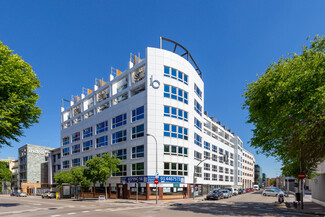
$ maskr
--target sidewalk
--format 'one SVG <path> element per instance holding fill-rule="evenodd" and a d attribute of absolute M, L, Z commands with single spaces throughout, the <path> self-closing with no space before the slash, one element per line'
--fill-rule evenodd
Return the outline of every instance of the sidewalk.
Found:
<path fill-rule="evenodd" d="M 295 195 L 293 194 L 289 194 L 289 197 L 285 197 L 286 201 L 286 204 L 288 208 L 289 209 L 296 212 L 300 212 L 302 213 L 318 215 L 325 216 L 325 207 L 324 207 L 313 202 L 312 201 L 311 197 L 308 195 L 307 195 L 303 198 L 304 202 L 304 209 L 301 209 L 298 205 L 298 209 L 293 206 L 293 202 L 295 201 Z"/>

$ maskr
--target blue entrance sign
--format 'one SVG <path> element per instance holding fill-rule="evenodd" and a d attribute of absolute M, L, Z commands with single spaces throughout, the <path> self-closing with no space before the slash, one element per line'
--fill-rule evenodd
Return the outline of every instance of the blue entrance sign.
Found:
<path fill-rule="evenodd" d="M 140 183 L 154 183 L 154 180 L 157 178 L 154 176 L 132 176 L 130 177 L 121 177 L 120 180 L 121 183 L 136 183 L 138 178 Z M 185 180 L 184 177 L 178 176 L 159 176 L 158 181 L 159 179 L 159 183 L 184 183 Z"/>

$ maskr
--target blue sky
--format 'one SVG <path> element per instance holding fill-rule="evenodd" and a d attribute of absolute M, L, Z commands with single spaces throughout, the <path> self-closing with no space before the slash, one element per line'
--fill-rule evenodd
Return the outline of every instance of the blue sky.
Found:
<path fill-rule="evenodd" d="M 255 150 L 248 145 L 249 141 L 252 136 L 252 126 L 246 123 L 248 111 L 242 110 L 243 92 L 247 83 L 256 80 L 256 75 L 263 73 L 268 65 L 291 52 L 300 52 L 302 46 L 307 44 L 306 37 L 324 33 L 325 15 L 324 10 L 325 2 L 319 1 L 190 1 L 90 1 L 10 1 L 0 0 L 0 40 L 21 56 L 32 66 L 42 85 L 38 90 L 40 97 L 38 105 L 44 110 L 39 123 L 25 131 L 25 136 L 11 147 L 0 148 L 0 158 L 17 157 L 17 148 L 27 143 L 55 147 L 60 146 L 60 107 L 62 98 L 70 99 L 71 95 L 80 95 L 82 87 L 93 88 L 95 78 L 103 78 L 107 81 L 111 66 L 124 70 L 127 66 L 130 52 L 143 55 L 147 46 L 158 47 L 160 35 L 172 39 L 182 44 L 189 50 L 201 69 L 205 86 L 205 109 L 213 116 L 238 134 L 242 139 L 247 150 L 255 154 Z M 260 155 L 255 155 L 256 161 L 269 178 L 280 174 L 280 164 L 273 159 Z"/>

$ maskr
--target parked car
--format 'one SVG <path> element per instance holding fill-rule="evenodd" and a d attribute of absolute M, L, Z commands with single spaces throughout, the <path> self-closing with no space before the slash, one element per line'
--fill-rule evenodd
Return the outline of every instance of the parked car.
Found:
<path fill-rule="evenodd" d="M 260 190 L 260 189 L 259 185 L 255 185 L 253 186 L 254 190 Z"/>
<path fill-rule="evenodd" d="M 222 190 L 223 196 L 224 198 L 228 198 L 231 197 L 231 194 L 229 190 Z"/>
<path fill-rule="evenodd" d="M 250 192 L 250 188 L 246 188 L 245 191 L 246 193 Z"/>
<path fill-rule="evenodd" d="M 223 193 L 221 190 L 215 190 L 211 191 L 207 196 L 206 199 L 209 200 L 217 200 L 222 199 L 224 198 Z"/>
<path fill-rule="evenodd" d="M 12 196 L 17 196 L 18 192 L 13 192 L 9 195 Z"/>
<path fill-rule="evenodd" d="M 51 199 L 52 198 L 56 198 L 56 192 L 54 191 L 47 191 L 41 195 L 43 199 L 44 198 L 47 198 Z"/>
<path fill-rule="evenodd" d="M 264 195 L 262 196 L 277 196 L 278 194 L 278 190 L 276 189 L 265 189 L 262 194 Z"/>
<path fill-rule="evenodd" d="M 238 189 L 234 188 L 227 188 L 229 189 L 226 189 L 230 191 L 232 196 L 238 195 Z"/>
<path fill-rule="evenodd" d="M 243 189 L 239 188 L 238 190 L 238 194 L 243 194 L 244 193 Z"/>
<path fill-rule="evenodd" d="M 27 194 L 25 192 L 21 192 L 16 195 L 19 197 L 27 197 Z"/>

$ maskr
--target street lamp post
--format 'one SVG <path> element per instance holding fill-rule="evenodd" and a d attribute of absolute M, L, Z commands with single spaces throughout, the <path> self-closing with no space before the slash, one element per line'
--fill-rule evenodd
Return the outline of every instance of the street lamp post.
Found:
<path fill-rule="evenodd" d="M 147 133 L 146 136 L 150 136 L 154 138 L 156 145 L 156 174 L 158 174 L 158 148 L 157 141 L 155 137 L 155 136 L 152 135 Z M 156 204 L 158 204 L 158 184 L 156 184 Z"/>
<path fill-rule="evenodd" d="M 196 168 L 198 168 L 199 165 L 203 162 L 209 158 L 206 158 L 202 160 L 196 165 L 196 167 L 194 167 L 193 178 L 193 200 L 195 200 L 195 178 Z"/>

